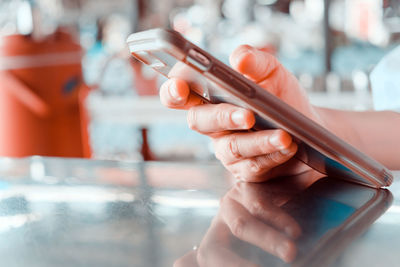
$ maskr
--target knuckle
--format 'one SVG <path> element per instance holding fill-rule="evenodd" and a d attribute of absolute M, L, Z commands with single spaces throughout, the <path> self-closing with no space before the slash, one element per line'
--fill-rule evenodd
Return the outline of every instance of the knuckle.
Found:
<path fill-rule="evenodd" d="M 258 200 L 254 201 L 251 205 L 249 209 L 249 212 L 254 215 L 256 215 L 263 214 L 265 209 L 263 202 L 259 201 L 261 200 Z"/>
<path fill-rule="evenodd" d="M 231 170 L 228 168 L 227 167 L 228 171 L 230 171 L 236 180 L 242 180 L 243 178 L 243 176 L 240 170 L 235 168 L 236 169 L 231 169 Z"/>
<path fill-rule="evenodd" d="M 197 116 L 195 111 L 192 107 L 190 110 L 189 108 L 187 115 L 187 119 L 188 127 L 193 130 L 197 130 Z"/>
<path fill-rule="evenodd" d="M 269 164 L 267 165 L 273 165 L 280 164 L 281 162 L 281 156 L 280 152 L 275 152 L 277 153 L 270 153 L 266 155 L 266 159 Z"/>
<path fill-rule="evenodd" d="M 224 138 L 217 138 L 219 139 L 214 139 L 213 143 L 214 151 L 216 158 L 222 162 L 225 162 L 224 148 L 225 146 L 224 142 Z"/>
<path fill-rule="evenodd" d="M 218 146 L 214 145 L 214 149 L 215 153 L 214 151 L 215 156 L 219 161 L 223 162 L 223 156 L 218 148 Z"/>
<path fill-rule="evenodd" d="M 272 153 L 271 156 L 271 161 L 275 164 L 280 164 L 284 162 L 285 158 L 285 157 L 282 153 L 278 151 L 279 152 Z"/>
<path fill-rule="evenodd" d="M 222 159 L 221 148 L 220 150 L 221 144 L 220 146 L 221 140 L 216 138 L 212 138 L 212 143 L 215 156 L 218 160 L 222 161 L 223 157 Z"/>
<path fill-rule="evenodd" d="M 270 144 L 269 137 L 269 133 L 265 134 L 264 133 L 254 137 L 254 145 L 258 151 L 257 151 L 259 155 L 264 155 L 270 153 L 271 150 L 275 148 Z"/>
<path fill-rule="evenodd" d="M 226 127 L 227 123 L 228 121 L 229 123 L 229 117 L 227 113 L 223 110 L 218 110 L 215 115 L 215 119 L 217 124 L 221 127 Z"/>
<path fill-rule="evenodd" d="M 236 135 L 229 135 L 231 136 L 227 137 L 227 146 L 228 152 L 232 158 L 237 160 L 241 158 L 242 156 L 239 150 L 238 141 Z"/>
<path fill-rule="evenodd" d="M 256 174 L 260 172 L 261 171 L 261 167 L 258 161 L 254 159 L 250 159 L 246 161 L 246 172 L 250 172 L 249 171 L 254 174 Z"/>
<path fill-rule="evenodd" d="M 237 218 L 236 218 L 232 221 L 230 229 L 231 229 L 232 234 L 236 236 L 237 237 L 239 237 L 243 236 L 243 233 L 246 226 L 246 221 L 244 218 L 240 217 L 239 217 Z"/>
<path fill-rule="evenodd" d="M 253 176 L 254 175 L 252 175 L 247 171 L 243 168 L 238 168 L 240 169 L 237 169 L 234 173 L 235 178 L 239 181 L 251 181 Z"/>

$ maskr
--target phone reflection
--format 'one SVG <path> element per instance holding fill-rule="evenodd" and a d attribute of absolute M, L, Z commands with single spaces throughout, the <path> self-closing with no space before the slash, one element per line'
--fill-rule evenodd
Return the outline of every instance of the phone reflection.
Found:
<path fill-rule="evenodd" d="M 279 178 L 266 183 L 237 183 L 229 190 L 221 200 L 219 212 L 214 219 L 199 246 L 195 248 L 175 262 L 174 267 L 189 266 L 203 267 L 222 266 L 329 266 L 351 242 L 366 230 L 379 217 L 388 209 L 392 202 L 392 195 L 388 190 L 371 188 L 332 178 L 323 178 L 318 180 L 310 186 L 307 185 L 307 173 L 296 177 Z"/>

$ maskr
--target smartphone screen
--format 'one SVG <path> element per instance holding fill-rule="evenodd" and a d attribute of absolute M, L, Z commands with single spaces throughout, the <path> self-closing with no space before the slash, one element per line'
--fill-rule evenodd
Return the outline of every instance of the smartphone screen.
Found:
<path fill-rule="evenodd" d="M 285 210 L 298 221 L 303 228 L 307 237 L 312 236 L 316 237 L 321 236 L 331 229 L 340 225 L 356 211 L 360 209 L 376 196 L 377 190 L 341 181 L 332 181 L 328 178 L 318 181 L 315 185 L 293 199 L 281 208 Z"/>
<path fill-rule="evenodd" d="M 296 240 L 297 250 L 297 255 L 295 260 L 292 264 L 288 264 L 256 247 L 244 248 L 243 244 L 236 248 L 242 256 L 253 260 L 262 266 L 319 266 L 321 262 L 332 260 L 333 256 L 339 254 L 345 247 L 346 243 L 354 239 L 364 230 L 381 214 L 390 206 L 392 198 L 388 190 L 380 189 L 375 189 L 348 182 L 330 178 L 323 178 L 301 193 L 296 196 L 281 207 L 284 210 L 294 218 L 300 226 L 302 230 L 302 235 Z"/>
<path fill-rule="evenodd" d="M 330 192 L 330 196 L 324 196 L 322 192 L 315 191 L 313 190 L 300 195 L 282 207 L 285 210 L 297 221 L 302 229 L 302 236 L 297 240 L 298 248 L 298 258 L 308 254 L 317 243 L 331 232 L 332 234 L 354 214 L 359 209 L 368 202 L 375 196 L 375 192 L 368 190 L 364 191 L 364 187 L 362 190 L 356 190 L 352 193 L 357 200 L 352 201 L 346 198 L 346 194 L 337 191 L 335 195 Z"/>

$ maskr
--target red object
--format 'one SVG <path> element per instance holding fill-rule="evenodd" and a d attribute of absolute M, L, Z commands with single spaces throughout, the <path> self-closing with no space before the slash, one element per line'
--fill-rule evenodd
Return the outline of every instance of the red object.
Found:
<path fill-rule="evenodd" d="M 141 96 L 158 95 L 157 76 L 158 75 L 154 75 L 153 77 L 145 77 L 145 76 L 143 72 L 143 63 L 140 62 L 133 58 L 132 58 L 130 62 L 134 73 L 134 87 L 138 95 Z"/>
<path fill-rule="evenodd" d="M 82 49 L 67 33 L 57 32 L 41 41 L 36 41 L 28 36 L 16 35 L 0 38 L 0 156 L 19 157 L 34 155 L 69 157 L 90 157 L 90 150 L 87 131 L 86 113 L 82 110 L 84 98 L 88 91 L 83 82 L 82 69 L 81 65 Z"/>

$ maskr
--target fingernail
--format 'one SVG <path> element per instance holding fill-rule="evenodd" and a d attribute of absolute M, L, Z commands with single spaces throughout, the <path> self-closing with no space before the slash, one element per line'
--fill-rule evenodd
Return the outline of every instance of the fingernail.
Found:
<path fill-rule="evenodd" d="M 239 110 L 236 110 L 238 111 L 234 111 L 231 115 L 231 118 L 232 122 L 238 126 L 246 127 L 245 126 L 245 115 L 243 111 Z"/>
<path fill-rule="evenodd" d="M 180 96 L 175 82 L 170 82 L 170 84 L 168 88 L 169 93 L 172 98 L 173 98 L 174 102 L 180 103 L 179 102 L 183 101 L 183 98 Z"/>
<path fill-rule="evenodd" d="M 293 151 L 289 149 L 282 149 L 284 150 L 280 150 L 280 153 L 283 155 L 289 155 L 293 153 Z"/>
<path fill-rule="evenodd" d="M 273 133 L 269 138 L 269 141 L 271 145 L 272 145 L 276 148 L 280 150 L 281 150 L 282 153 L 283 154 L 282 150 L 287 150 L 289 149 L 285 149 L 284 145 L 282 144 L 280 140 L 281 138 L 279 132 L 277 132 Z"/>

